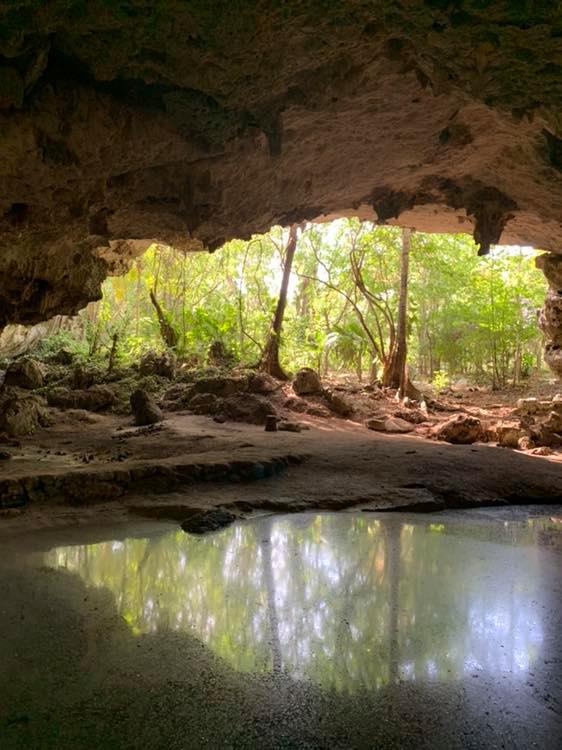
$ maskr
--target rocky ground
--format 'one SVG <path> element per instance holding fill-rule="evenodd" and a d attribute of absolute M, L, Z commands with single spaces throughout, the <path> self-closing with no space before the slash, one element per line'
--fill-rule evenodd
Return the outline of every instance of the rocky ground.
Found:
<path fill-rule="evenodd" d="M 493 392 L 463 383 L 417 402 L 396 403 L 393 391 L 344 379 L 321 382 L 313 370 L 300 370 L 292 383 L 281 383 L 254 371 L 213 365 L 201 370 L 178 367 L 171 357 L 149 353 L 136 367 L 108 372 L 72 361 L 63 351 L 46 363 L 24 358 L 8 363 L 0 393 L 0 511 L 5 529 L 124 516 L 133 512 L 201 524 L 200 515 L 219 508 L 226 511 L 220 523 L 257 511 L 356 507 L 430 510 L 509 502 L 560 502 L 562 498 L 562 401 L 554 384 L 540 384 L 530 391 Z"/>

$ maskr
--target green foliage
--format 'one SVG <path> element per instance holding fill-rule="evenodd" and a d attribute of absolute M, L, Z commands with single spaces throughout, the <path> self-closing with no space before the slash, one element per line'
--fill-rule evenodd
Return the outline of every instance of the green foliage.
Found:
<path fill-rule="evenodd" d="M 220 340 L 242 365 L 254 365 L 260 358 L 272 321 L 280 284 L 287 231 L 275 226 L 270 232 L 245 241 L 233 240 L 214 254 L 185 253 L 153 244 L 142 258 L 135 259 L 128 275 L 106 279 L 102 300 L 84 311 L 86 341 L 78 342 L 64 336 L 64 347 L 107 360 L 114 334 L 118 335 L 118 362 L 124 364 L 137 360 L 145 350 L 164 348 L 159 322 L 149 296 L 152 289 L 164 316 L 177 333 L 176 353 L 192 367 L 205 367 L 209 345 Z M 541 337 L 536 325 L 536 310 L 543 303 L 545 279 L 534 267 L 532 250 L 517 248 L 494 248 L 489 257 L 478 257 L 473 240 L 465 235 L 433 235 L 414 233 L 411 240 L 408 331 L 410 371 L 414 377 L 428 378 L 440 389 L 456 374 L 499 385 L 528 376 L 540 363 Z M 354 372 L 362 378 L 373 366 L 381 367 L 393 346 L 399 290 L 401 230 L 352 219 L 343 219 L 325 225 L 308 225 L 300 235 L 291 278 L 281 344 L 282 365 L 289 371 L 307 365 L 325 372 Z M 59 339 L 45 344 L 55 348 Z"/>

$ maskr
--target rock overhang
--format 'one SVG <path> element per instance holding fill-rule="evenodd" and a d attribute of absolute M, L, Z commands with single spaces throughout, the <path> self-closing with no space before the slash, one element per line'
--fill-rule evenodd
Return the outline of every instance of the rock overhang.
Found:
<path fill-rule="evenodd" d="M 557 253 L 562 245 L 562 13 L 555 4 L 446 0 L 387 2 L 308 0 L 238 2 L 109 0 L 50 2 L 15 0 L 0 10 L 0 322 L 34 322 L 57 313 L 71 313 L 97 297 L 104 276 L 125 270 L 130 259 L 153 240 L 189 249 L 215 249 L 232 237 L 246 238 L 273 225 L 349 214 L 424 230 L 472 232 L 484 251 L 493 243 L 531 244 Z"/>

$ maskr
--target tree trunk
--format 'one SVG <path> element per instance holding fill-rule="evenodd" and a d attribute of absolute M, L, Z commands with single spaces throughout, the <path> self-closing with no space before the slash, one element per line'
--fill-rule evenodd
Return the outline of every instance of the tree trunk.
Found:
<path fill-rule="evenodd" d="M 407 328 L 408 294 L 409 261 L 411 229 L 403 228 L 402 233 L 401 272 L 396 344 L 385 367 L 384 380 L 385 385 L 398 389 L 398 397 L 401 399 L 408 395 L 414 398 L 420 395 L 410 382 L 407 371 Z"/>
<path fill-rule="evenodd" d="M 285 254 L 282 281 L 276 308 L 268 340 L 258 368 L 280 380 L 288 380 L 289 378 L 282 368 L 279 359 L 279 351 L 280 339 L 287 300 L 287 295 L 293 260 L 297 244 L 297 235 L 298 225 L 293 224 L 290 228 Z"/>
<path fill-rule="evenodd" d="M 178 337 L 176 332 L 167 319 L 162 309 L 155 296 L 155 290 L 150 290 L 150 299 L 156 311 L 160 328 L 162 338 L 166 346 L 171 349 L 176 349 L 178 342 Z"/>

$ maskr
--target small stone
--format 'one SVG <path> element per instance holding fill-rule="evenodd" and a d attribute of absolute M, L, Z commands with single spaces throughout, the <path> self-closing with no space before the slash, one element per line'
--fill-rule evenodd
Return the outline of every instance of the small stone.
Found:
<path fill-rule="evenodd" d="M 535 445 L 533 441 L 530 436 L 525 435 L 525 436 L 519 438 L 518 442 L 518 446 L 519 450 L 526 451 L 532 449 Z"/>
<path fill-rule="evenodd" d="M 281 431 L 295 432 L 299 433 L 305 428 L 302 424 L 298 422 L 286 421 L 282 421 L 277 424 L 277 429 Z"/>
<path fill-rule="evenodd" d="M 365 425 L 368 429 L 381 432 L 385 432 L 393 434 L 404 434 L 414 430 L 413 424 L 397 417 L 390 416 L 388 417 L 374 417 L 366 420 Z"/>
<path fill-rule="evenodd" d="M 533 455 L 544 456 L 548 456 L 553 454 L 553 450 L 550 447 L 546 446 L 541 446 L 536 448 L 531 451 Z"/>
<path fill-rule="evenodd" d="M 12 458 L 12 455 L 8 451 L 0 450 L 0 460 L 8 460 Z"/>

